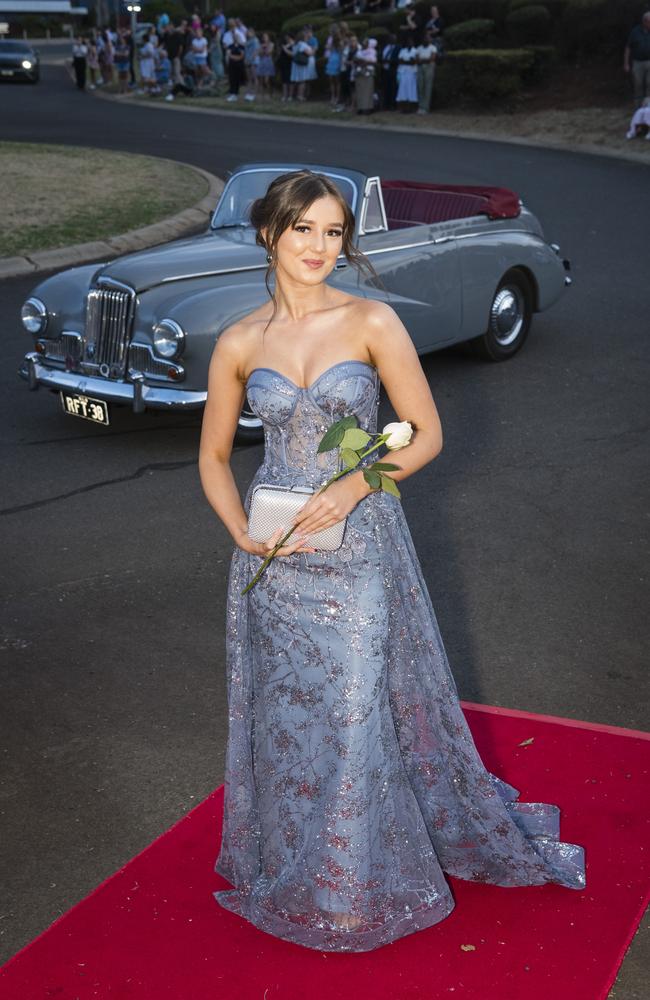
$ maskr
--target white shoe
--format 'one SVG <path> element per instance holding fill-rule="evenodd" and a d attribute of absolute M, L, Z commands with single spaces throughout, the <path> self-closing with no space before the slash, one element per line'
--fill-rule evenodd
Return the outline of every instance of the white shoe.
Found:
<path fill-rule="evenodd" d="M 226 99 L 229 102 L 237 101 L 238 99 L 238 95 L 234 94 L 229 94 Z"/>
<path fill-rule="evenodd" d="M 168 101 L 174 101 L 175 98 L 173 94 L 170 93 L 165 96 L 165 100 Z"/>
<path fill-rule="evenodd" d="M 88 87 L 89 90 L 93 90 L 96 89 L 96 86 L 92 84 L 91 83 Z"/>

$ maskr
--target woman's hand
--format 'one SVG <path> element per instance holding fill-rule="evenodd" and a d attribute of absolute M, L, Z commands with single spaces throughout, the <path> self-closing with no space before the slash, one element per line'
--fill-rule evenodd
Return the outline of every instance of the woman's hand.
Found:
<path fill-rule="evenodd" d="M 297 533 L 311 535 L 332 526 L 346 517 L 369 490 L 362 478 L 353 472 L 348 474 L 330 485 L 324 492 L 314 494 L 300 510 L 294 520 Z"/>
<path fill-rule="evenodd" d="M 289 529 L 289 525 L 285 528 L 279 527 L 268 540 L 263 542 L 258 542 L 251 539 L 247 532 L 243 532 L 237 543 L 243 550 L 265 559 L 273 550 L 280 538 L 284 536 Z M 295 552 L 315 552 L 315 549 L 299 537 L 305 533 L 297 529 L 289 537 L 286 543 L 277 550 L 276 556 L 287 556 Z"/>

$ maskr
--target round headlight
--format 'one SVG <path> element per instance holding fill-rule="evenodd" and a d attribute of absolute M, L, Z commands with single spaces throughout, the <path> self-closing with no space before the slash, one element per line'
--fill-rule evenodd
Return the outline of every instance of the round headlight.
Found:
<path fill-rule="evenodd" d="M 27 59 L 22 61 L 22 68 L 28 70 L 32 68 L 32 62 Z"/>
<path fill-rule="evenodd" d="M 21 317 L 23 325 L 28 332 L 35 335 L 43 333 L 47 324 L 47 309 L 41 300 L 32 297 L 27 300 L 22 307 L 21 312 Z"/>
<path fill-rule="evenodd" d="M 153 342 L 156 352 L 163 357 L 169 359 L 179 356 L 183 350 L 185 338 L 185 334 L 181 326 L 174 320 L 166 318 L 155 325 L 153 329 Z"/>

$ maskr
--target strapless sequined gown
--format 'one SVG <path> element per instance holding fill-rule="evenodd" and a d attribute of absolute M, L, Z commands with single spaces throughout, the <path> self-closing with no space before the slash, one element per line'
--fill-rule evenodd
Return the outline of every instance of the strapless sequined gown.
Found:
<path fill-rule="evenodd" d="M 443 920 L 456 905 L 445 875 L 503 886 L 530 886 L 551 882 L 579 890 L 586 885 L 583 846 L 559 841 L 559 806 L 517 802 L 519 792 L 483 766 L 465 719 L 423 575 L 400 500 L 382 491 L 365 497 L 350 513 L 341 549 L 276 557 L 247 596 L 240 593 L 263 560 L 235 547 L 229 571 L 226 637 L 229 718 L 223 836 L 215 868 L 234 888 L 214 892 L 217 902 L 271 935 L 322 951 L 367 951 Z M 366 431 L 376 432 L 380 381 L 375 368 L 357 359 L 334 364 L 305 389 L 271 368 L 257 368 L 249 375 L 248 402 L 264 423 L 266 451 L 243 502 L 248 515 L 251 492 L 257 481 L 319 485 L 338 469 L 338 450 L 317 454 L 317 445 L 329 424 L 352 412 Z"/>

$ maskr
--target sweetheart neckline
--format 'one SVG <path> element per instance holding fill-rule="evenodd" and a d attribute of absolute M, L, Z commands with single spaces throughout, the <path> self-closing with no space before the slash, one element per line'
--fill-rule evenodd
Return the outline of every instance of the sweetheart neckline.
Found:
<path fill-rule="evenodd" d="M 275 369 L 265 366 L 257 366 L 250 372 L 245 384 L 247 387 L 254 373 L 258 371 L 270 371 L 286 381 L 299 391 L 309 391 L 327 374 L 338 367 L 350 364 L 358 364 L 371 369 L 377 375 L 377 367 L 359 359 L 346 359 L 332 364 L 317 376 L 308 386 L 299 386 L 289 377 Z"/>

